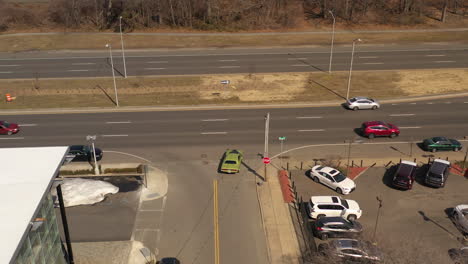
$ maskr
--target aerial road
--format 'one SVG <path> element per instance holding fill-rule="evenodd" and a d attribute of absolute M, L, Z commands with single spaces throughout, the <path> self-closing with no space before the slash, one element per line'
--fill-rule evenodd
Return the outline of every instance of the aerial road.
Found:
<path fill-rule="evenodd" d="M 158 50 L 141 51 L 133 50 L 126 51 L 127 76 L 174 75 L 221 74 L 246 73 L 298 72 L 328 71 L 330 59 L 330 48 L 325 46 L 297 47 L 242 49 Z M 111 77 L 109 54 L 106 50 L 100 51 L 42 51 L 11 53 L 0 53 L 0 79 L 102 77 Z M 416 69 L 466 68 L 468 59 L 468 53 L 465 45 L 444 43 L 404 45 L 389 44 L 385 45 L 364 44 L 357 45 L 355 53 L 354 70 L 393 70 Z M 332 65 L 332 71 L 339 71 L 348 70 L 351 53 L 351 46 L 337 46 L 334 50 Z M 113 57 L 114 66 L 117 75 L 124 75 L 123 61 L 119 50 L 114 50 Z"/>

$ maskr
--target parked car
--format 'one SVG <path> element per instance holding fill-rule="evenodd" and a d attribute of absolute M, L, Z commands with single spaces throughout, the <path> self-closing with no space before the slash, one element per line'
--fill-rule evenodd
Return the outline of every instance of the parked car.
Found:
<path fill-rule="evenodd" d="M 462 149 L 462 144 L 458 141 L 454 139 L 448 139 L 445 137 L 432 137 L 434 138 L 429 138 L 424 140 L 423 142 L 423 146 L 426 151 L 430 151 L 434 152 L 444 150 L 454 151 L 458 151 Z"/>
<path fill-rule="evenodd" d="M 407 190 L 411 189 L 414 181 L 415 179 L 415 174 L 417 170 L 417 164 L 413 162 L 404 160 L 402 161 L 401 161 L 393 177 L 392 184 L 394 187 Z"/>
<path fill-rule="evenodd" d="M 371 139 L 377 136 L 387 136 L 391 138 L 398 136 L 400 133 L 400 131 L 398 127 L 392 124 L 383 122 L 381 121 L 367 121 L 369 122 L 364 122 L 361 127 L 361 129 L 362 135 L 367 137 Z"/>
<path fill-rule="evenodd" d="M 172 257 L 168 258 L 163 258 L 156 263 L 158 264 L 178 264 L 182 263 L 176 258 L 173 258 Z"/>
<path fill-rule="evenodd" d="M 69 151 L 66 156 L 67 156 L 67 158 L 74 162 L 77 161 L 85 161 L 92 162 L 94 161 L 93 150 L 91 146 L 87 145 L 73 145 L 69 147 Z M 103 153 L 101 149 L 97 148 L 95 148 L 96 156 L 96 160 L 98 161 L 102 159 L 103 155 Z"/>
<path fill-rule="evenodd" d="M 426 174 L 425 179 L 425 183 L 430 186 L 437 187 L 444 187 L 446 183 L 448 176 L 450 172 L 450 162 L 448 161 L 439 159 L 435 159 L 431 164 L 429 169 Z"/>
<path fill-rule="evenodd" d="M 221 161 L 220 171 L 226 173 L 237 173 L 240 171 L 240 167 L 243 159 L 243 156 L 242 151 L 238 150 L 231 150 L 229 149 L 224 153 L 222 163 Z"/>
<path fill-rule="evenodd" d="M 468 246 L 466 246 L 459 249 L 455 249 L 453 248 L 449 250 L 449 255 L 452 260 L 455 264 L 468 264 Z"/>
<path fill-rule="evenodd" d="M 345 106 L 349 109 L 356 111 L 357 110 L 366 109 L 370 109 L 374 110 L 380 108 L 380 105 L 378 101 L 367 97 L 353 97 L 346 101 Z"/>
<path fill-rule="evenodd" d="M 313 167 L 310 171 L 310 176 L 315 182 L 324 184 L 334 190 L 340 194 L 348 194 L 355 190 L 356 186 L 353 180 L 348 178 L 338 170 L 330 167 L 318 165 Z"/>
<path fill-rule="evenodd" d="M 330 243 L 323 243 L 318 246 L 318 251 L 332 261 L 329 263 L 334 263 L 334 259 L 343 263 L 375 263 L 383 261 L 383 255 L 379 248 L 375 247 L 371 242 L 352 239 L 339 239 L 328 242 Z"/>
<path fill-rule="evenodd" d="M 468 204 L 463 204 L 455 207 L 452 212 L 452 219 L 455 224 L 462 232 L 464 236 L 468 236 Z"/>
<path fill-rule="evenodd" d="M 10 123 L 5 121 L 0 121 L 0 134 L 5 134 L 10 135 L 18 133 L 20 129 L 18 124 L 14 123 Z"/>
<path fill-rule="evenodd" d="M 314 235 L 322 240 L 325 240 L 331 237 L 339 238 L 357 236 L 362 233 L 362 226 L 359 222 L 355 221 L 350 221 L 345 219 L 341 217 L 322 217 L 314 222 L 314 230 L 313 228 Z"/>
<path fill-rule="evenodd" d="M 361 217 L 362 211 L 359 206 L 357 202 L 353 200 L 343 199 L 339 197 L 335 196 L 312 196 L 308 202 L 307 206 L 309 213 L 309 217 L 313 219 L 319 219 L 323 217 L 330 217 L 335 216 L 344 218 L 348 220 L 355 220 Z"/>

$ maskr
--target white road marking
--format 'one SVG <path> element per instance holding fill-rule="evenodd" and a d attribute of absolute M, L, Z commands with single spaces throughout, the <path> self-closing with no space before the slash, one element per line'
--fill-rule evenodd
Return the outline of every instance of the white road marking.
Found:
<path fill-rule="evenodd" d="M 424 56 L 431 57 L 442 57 L 447 55 L 439 54 L 429 54 L 431 55 L 426 55 Z"/>
<path fill-rule="evenodd" d="M 394 105 L 399 105 L 397 104 L 391 104 Z"/>
<path fill-rule="evenodd" d="M 72 63 L 72 65 L 93 65 L 97 63 L 88 62 L 90 63 Z"/>
<path fill-rule="evenodd" d="M 319 119 L 323 117 L 321 116 L 304 116 L 300 117 L 296 117 L 296 119 Z"/>
<path fill-rule="evenodd" d="M 209 122 L 224 121 L 230 120 L 228 119 L 205 119 L 200 121 Z"/>
<path fill-rule="evenodd" d="M 227 59 L 225 60 L 217 60 L 220 62 L 233 62 L 238 60 L 232 59 Z"/>
<path fill-rule="evenodd" d="M 203 132 L 200 134 L 205 135 L 212 135 L 223 134 L 227 134 L 227 132 Z"/>
<path fill-rule="evenodd" d="M 307 130 L 298 130 L 298 132 L 317 132 L 326 131 L 323 129 L 311 129 Z"/>
<path fill-rule="evenodd" d="M 19 65 L 0 65 L 0 67 L 17 67 L 21 65 Z"/>
<path fill-rule="evenodd" d="M 463 102 L 466 104 L 468 104 L 468 102 Z"/>
<path fill-rule="evenodd" d="M 416 114 L 392 114 L 389 116 L 413 116 Z"/>
<path fill-rule="evenodd" d="M 106 124 L 128 124 L 132 122 L 130 121 L 108 121 L 110 122 L 106 122 Z"/>
<path fill-rule="evenodd" d="M 149 63 L 155 64 L 164 63 L 168 63 L 168 61 L 148 61 L 150 62 L 146 62 Z"/>
<path fill-rule="evenodd" d="M 305 60 L 308 58 L 288 58 L 288 60 Z"/>
<path fill-rule="evenodd" d="M 24 139 L 24 137 L 11 137 L 7 138 L 0 138 L 0 140 L 13 140 Z"/>
<path fill-rule="evenodd" d="M 412 105 L 418 104 L 416 103 L 409 103 Z"/>
<path fill-rule="evenodd" d="M 69 70 L 67 71 L 76 72 L 86 72 L 90 70 L 80 69 L 82 70 Z"/>
<path fill-rule="evenodd" d="M 17 124 L 21 127 L 28 127 L 37 126 L 37 124 Z"/>
<path fill-rule="evenodd" d="M 146 70 L 162 70 L 167 68 L 143 68 Z"/>
<path fill-rule="evenodd" d="M 359 58 L 366 59 L 375 58 L 379 58 L 376 56 L 361 56 Z"/>
<path fill-rule="evenodd" d="M 368 63 L 364 63 L 362 64 L 374 65 L 381 64 L 385 64 L 381 62 L 370 62 Z"/>
<path fill-rule="evenodd" d="M 451 104 L 451 102 L 443 102 L 446 104 Z"/>
<path fill-rule="evenodd" d="M 306 67 L 310 65 L 305 64 L 296 64 L 294 65 L 290 65 L 293 67 Z"/>
<path fill-rule="evenodd" d="M 428 102 L 427 104 L 434 104 L 432 102 Z"/>
<path fill-rule="evenodd" d="M 436 63 L 453 63 L 456 61 L 433 61 Z"/>
<path fill-rule="evenodd" d="M 7 72 L 0 72 L 0 74 L 5 74 L 14 73 L 10 71 L 9 71 Z"/>
<path fill-rule="evenodd" d="M 218 68 L 240 68 L 240 66 L 221 66 Z"/>
<path fill-rule="evenodd" d="M 102 137 L 127 137 L 128 135 L 121 134 L 119 135 L 102 135 Z"/>
<path fill-rule="evenodd" d="M 401 129 L 417 129 L 422 128 L 420 126 L 417 126 L 413 127 L 398 127 Z"/>

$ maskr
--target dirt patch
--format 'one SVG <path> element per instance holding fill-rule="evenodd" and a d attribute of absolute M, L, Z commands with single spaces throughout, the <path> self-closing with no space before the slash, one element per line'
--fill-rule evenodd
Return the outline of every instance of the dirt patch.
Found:
<path fill-rule="evenodd" d="M 121 78 L 117 79 L 117 87 L 120 106 L 224 104 L 243 103 L 277 103 L 302 102 L 340 101 L 346 99 L 348 72 L 335 72 L 331 74 L 320 72 L 318 73 L 281 73 L 259 74 L 241 74 L 153 77 L 130 77 L 126 79 Z M 8 93 L 17 98 L 12 102 L 0 101 L 0 109 L 33 108 L 73 107 L 98 107 L 115 105 L 115 96 L 112 78 L 92 78 L 88 79 L 47 79 L 25 80 L 0 80 L 0 94 L 3 96 Z M 431 94 L 467 91 L 468 70 L 460 69 L 451 70 L 425 70 L 369 72 L 363 71 L 354 71 L 350 89 L 350 97 L 360 95 L 374 97 L 381 99 Z M 224 85 L 222 81 L 230 81 Z"/>

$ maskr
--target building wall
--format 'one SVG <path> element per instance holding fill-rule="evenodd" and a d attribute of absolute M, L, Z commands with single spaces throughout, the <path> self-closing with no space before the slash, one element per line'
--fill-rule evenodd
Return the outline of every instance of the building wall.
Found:
<path fill-rule="evenodd" d="M 44 223 L 35 230 L 30 230 L 20 249 L 17 258 L 11 263 L 18 264 L 65 264 L 67 263 L 65 259 L 57 223 L 53 202 L 50 194 L 49 193 L 42 202 L 41 207 L 37 214 L 33 219 L 42 218 L 44 219 Z"/>

